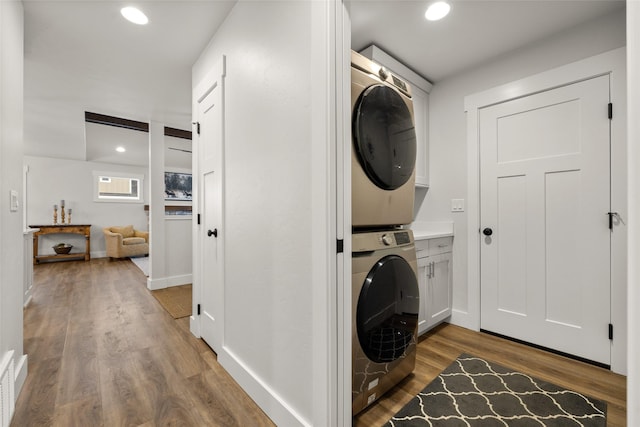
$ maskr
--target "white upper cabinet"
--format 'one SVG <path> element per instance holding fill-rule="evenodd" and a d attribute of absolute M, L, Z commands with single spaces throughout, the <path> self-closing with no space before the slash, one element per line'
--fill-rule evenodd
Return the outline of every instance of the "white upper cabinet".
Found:
<path fill-rule="evenodd" d="M 428 132 L 429 94 L 432 84 L 375 45 L 371 45 L 360 52 L 361 54 L 379 64 L 384 66 L 405 80 L 410 84 L 413 102 L 414 116 L 417 143 L 416 170 L 416 174 L 415 185 L 419 187 L 429 187 L 429 155 Z"/>
<path fill-rule="evenodd" d="M 414 111 L 414 118 L 417 144 L 416 163 L 415 168 L 416 170 L 415 185 L 422 187 L 429 187 L 429 146 L 428 142 L 429 138 L 428 129 L 429 94 L 416 87 L 412 86 L 412 95 Z"/>

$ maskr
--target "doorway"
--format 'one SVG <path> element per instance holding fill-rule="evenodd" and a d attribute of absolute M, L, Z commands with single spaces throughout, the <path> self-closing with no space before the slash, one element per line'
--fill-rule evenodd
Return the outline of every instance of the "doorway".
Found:
<path fill-rule="evenodd" d="M 467 220 L 468 262 L 467 279 L 468 301 L 466 306 L 454 306 L 453 323 L 473 329 L 485 328 L 481 321 L 485 316 L 481 306 L 481 301 L 486 290 L 481 285 L 482 265 L 481 256 L 482 245 L 486 245 L 485 239 L 489 238 L 496 242 L 498 230 L 493 230 L 492 224 L 482 224 L 481 210 L 486 202 L 481 201 L 481 110 L 518 100 L 603 76 L 609 79 L 610 99 L 613 104 L 613 118 L 610 122 L 610 208 L 601 213 L 605 232 L 610 234 L 610 253 L 604 257 L 609 258 L 610 268 L 606 278 L 610 285 L 610 299 L 604 302 L 606 311 L 610 312 L 610 320 L 602 325 L 599 332 L 609 344 L 611 369 L 618 373 L 626 373 L 626 225 L 615 216 L 612 221 L 612 231 L 608 227 L 608 212 L 618 212 L 622 219 L 626 219 L 626 134 L 625 101 L 626 97 L 625 50 L 621 48 L 604 53 L 472 95 L 465 97 L 465 109 L 467 117 L 468 181 L 468 215 Z M 523 178 L 517 178 L 518 173 L 504 175 L 512 178 L 503 181 L 503 190 L 520 197 L 519 192 L 513 187 L 523 183 Z M 548 180 L 556 179 L 556 184 L 575 178 L 576 174 L 552 174 Z M 558 201 L 568 206 L 562 191 L 557 194 Z M 601 108 L 606 123 L 607 120 L 608 101 Z M 490 228 L 497 233 L 491 236 L 483 234 L 484 228 Z M 571 168 L 560 168 L 564 171 L 576 170 Z M 511 217 L 512 221 L 519 216 L 514 213 Z M 565 267 L 557 263 L 556 268 Z M 512 203 L 515 209 L 521 207 Z M 608 339 L 612 331 L 613 339 Z"/>
<path fill-rule="evenodd" d="M 481 289 L 481 328 L 489 331 L 610 366 L 610 346 L 608 334 L 610 319 L 610 232 L 607 215 L 610 209 L 610 137 L 607 107 L 610 100 L 608 74 L 480 109 L 480 221 L 483 235 L 480 243 Z"/>
<path fill-rule="evenodd" d="M 202 256 L 196 258 L 194 269 L 197 273 L 193 291 L 194 304 L 198 315 L 194 321 L 197 325 L 192 325 L 192 330 L 206 342 L 219 355 L 224 343 L 224 260 L 224 223 L 223 210 L 224 198 L 223 194 L 224 166 L 223 156 L 224 144 L 223 124 L 224 110 L 224 97 L 223 93 L 225 58 L 222 57 L 210 73 L 194 88 L 194 113 L 196 133 L 195 140 L 194 172 L 196 176 L 195 194 L 200 218 L 194 226 L 194 247 L 198 248 Z"/>

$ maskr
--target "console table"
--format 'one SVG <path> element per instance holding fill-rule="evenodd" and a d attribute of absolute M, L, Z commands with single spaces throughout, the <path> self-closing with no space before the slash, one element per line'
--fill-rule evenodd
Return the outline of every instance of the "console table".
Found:
<path fill-rule="evenodd" d="M 90 224 L 57 224 L 53 225 L 29 225 L 30 228 L 36 228 L 40 230 L 34 233 L 33 244 L 33 263 L 36 264 L 43 260 L 56 260 L 75 259 L 82 258 L 86 261 L 90 260 Z M 58 254 L 40 255 L 38 250 L 39 244 L 39 236 L 49 234 L 77 234 L 85 236 L 85 253 L 80 253 Z"/>

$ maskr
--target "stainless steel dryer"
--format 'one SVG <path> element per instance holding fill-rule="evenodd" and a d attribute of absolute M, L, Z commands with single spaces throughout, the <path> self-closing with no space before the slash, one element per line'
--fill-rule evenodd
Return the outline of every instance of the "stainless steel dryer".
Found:
<path fill-rule="evenodd" d="M 356 414 L 372 403 L 413 371 L 415 365 L 419 299 L 416 255 L 412 230 L 391 230 L 373 232 L 355 233 L 352 237 L 352 378 L 352 414 Z"/>
<path fill-rule="evenodd" d="M 351 64 L 352 151 L 352 225 L 357 228 L 402 225 L 411 223 L 413 219 L 416 149 L 416 135 L 414 127 L 413 108 L 409 85 L 397 76 L 365 57 L 352 51 Z"/>

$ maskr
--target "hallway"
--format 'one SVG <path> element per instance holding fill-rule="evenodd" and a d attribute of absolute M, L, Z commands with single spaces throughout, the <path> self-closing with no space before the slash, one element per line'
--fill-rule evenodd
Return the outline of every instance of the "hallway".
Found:
<path fill-rule="evenodd" d="M 117 425 L 248 426 L 270 426 L 274 425 L 217 362 L 216 356 L 203 341 L 194 337 L 189 331 L 189 317 L 174 320 L 161 306 L 146 288 L 146 278 L 130 260 L 111 260 L 104 258 L 88 261 L 47 263 L 34 266 L 33 300 L 24 311 L 24 343 L 29 365 L 29 374 L 17 402 L 12 426 L 113 426 Z"/>
<path fill-rule="evenodd" d="M 189 333 L 189 317 L 173 320 L 146 288 L 146 278 L 132 262 L 125 260 L 94 259 L 90 261 L 47 263 L 34 266 L 33 299 L 24 312 L 24 346 L 29 358 L 29 375 L 18 399 L 12 427 L 37 426 L 84 427 L 105 426 L 274 426 L 272 422 L 235 382 L 217 362 L 215 353 L 202 341 Z M 416 369 L 409 377 L 354 419 L 354 426 L 370 427 L 382 425 L 462 352 L 470 353 L 605 401 L 608 405 L 608 427 L 625 426 L 626 378 L 609 371 L 489 335 L 445 324 L 425 334 L 419 341 Z"/>

